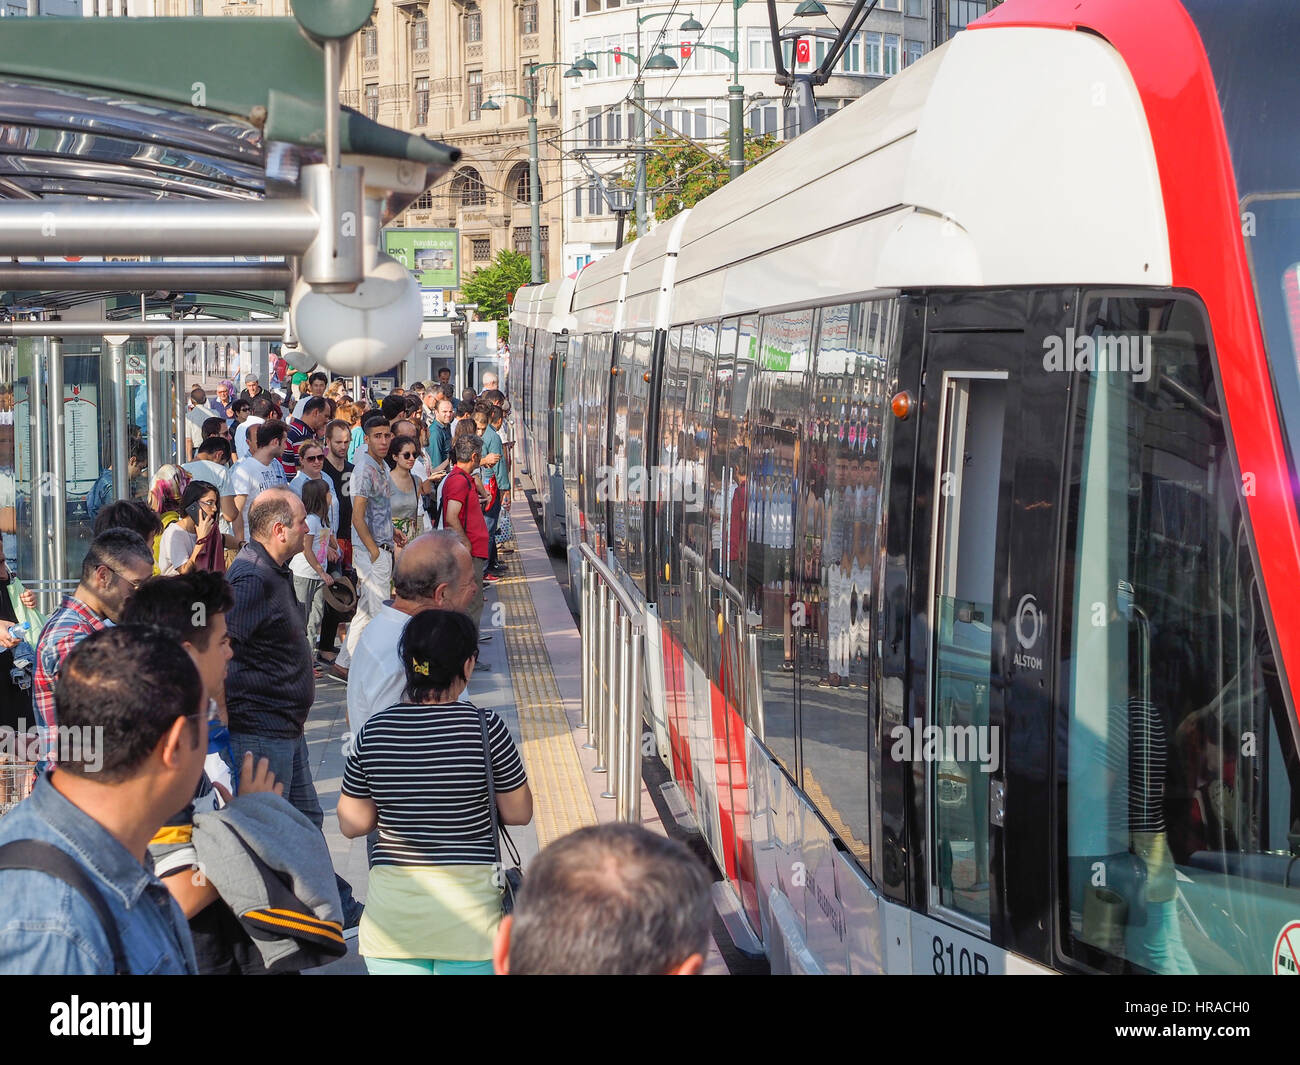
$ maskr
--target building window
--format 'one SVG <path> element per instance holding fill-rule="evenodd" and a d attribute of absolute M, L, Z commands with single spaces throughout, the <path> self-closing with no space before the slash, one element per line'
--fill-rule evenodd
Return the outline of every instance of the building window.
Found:
<path fill-rule="evenodd" d="M 748 113 L 746 124 L 747 129 L 756 135 L 778 135 L 780 131 L 778 119 L 778 108 L 774 103 L 760 107 L 756 107 Z"/>
<path fill-rule="evenodd" d="M 535 1 L 523 4 L 520 10 L 520 26 L 522 35 L 533 35 L 538 33 L 538 5 Z"/>
<path fill-rule="evenodd" d="M 538 100 L 539 81 L 535 58 L 526 62 L 523 67 L 521 82 L 523 95 L 533 102 L 535 107 Z"/>
<path fill-rule="evenodd" d="M 601 109 L 587 109 L 587 142 L 589 147 L 598 147 L 602 145 L 601 134 Z"/>
<path fill-rule="evenodd" d="M 599 215 L 604 213 L 605 201 L 598 183 L 594 181 L 588 185 L 588 214 L 595 215 Z"/>
<path fill-rule="evenodd" d="M 424 12 L 420 9 L 413 17 L 411 24 L 410 35 L 411 47 L 413 51 L 423 51 L 428 49 L 428 22 Z"/>
<path fill-rule="evenodd" d="M 377 28 L 372 25 L 368 25 L 362 29 L 362 39 L 363 55 L 366 57 L 373 57 L 378 55 Z"/>
<path fill-rule="evenodd" d="M 896 11 L 900 10 L 900 0 L 880 0 L 879 6 L 881 10 L 889 10 Z"/>
<path fill-rule="evenodd" d="M 531 253 L 531 226 L 526 226 L 514 227 L 513 234 L 514 251 L 528 257 Z M 548 251 L 548 226 L 541 226 L 539 230 L 541 253 L 544 274 Z"/>
<path fill-rule="evenodd" d="M 469 71 L 467 75 L 467 93 L 469 112 L 468 121 L 478 121 L 481 117 L 481 108 L 483 100 L 483 94 L 482 71 Z"/>
<path fill-rule="evenodd" d="M 482 41 L 482 16 L 479 8 L 475 5 L 467 9 L 464 17 L 465 35 L 465 43 L 477 43 Z"/>
<path fill-rule="evenodd" d="M 862 73 L 862 34 L 856 34 L 846 42 L 845 49 L 841 59 L 841 69 L 842 73 L 858 74 Z"/>
<path fill-rule="evenodd" d="M 520 162 L 513 167 L 507 180 L 507 189 L 519 203 L 531 204 L 531 177 L 529 164 Z M 539 175 L 539 199 L 541 185 Z"/>
<path fill-rule="evenodd" d="M 749 28 L 748 33 L 748 68 L 751 72 L 756 71 L 775 71 L 775 59 L 770 34 L 767 29 Z"/>
<path fill-rule="evenodd" d="M 433 209 L 433 193 L 429 189 L 419 195 L 412 205 L 412 209 L 420 211 L 429 211 Z"/>
<path fill-rule="evenodd" d="M 897 35 L 885 34 L 884 39 L 883 62 L 883 73 L 887 76 L 891 76 L 899 72 L 899 63 L 900 40 Z"/>
<path fill-rule="evenodd" d="M 914 62 L 920 59 L 925 51 L 924 42 L 915 40 L 906 40 L 905 45 L 904 62 L 906 66 L 910 66 Z"/>
<path fill-rule="evenodd" d="M 881 34 L 867 31 L 864 35 L 864 72 L 869 75 L 880 76 L 882 72 L 881 47 Z"/>
<path fill-rule="evenodd" d="M 471 239 L 472 259 L 475 262 L 490 262 L 491 258 L 491 238 Z"/>
<path fill-rule="evenodd" d="M 949 38 L 972 22 L 985 14 L 987 7 L 986 0 L 950 0 L 949 9 Z"/>
<path fill-rule="evenodd" d="M 910 17 L 924 18 L 926 16 L 925 7 L 925 0 L 907 0 L 906 5 L 906 14 Z"/>
<path fill-rule="evenodd" d="M 367 84 L 365 87 L 365 112 L 367 117 L 372 120 L 377 120 L 379 112 L 379 88 L 377 84 Z"/>
<path fill-rule="evenodd" d="M 573 190 L 574 194 L 573 213 L 576 218 L 581 218 L 583 211 L 584 186 L 580 185 L 576 185 Z"/>
<path fill-rule="evenodd" d="M 618 145 L 623 139 L 623 116 L 621 111 L 616 108 L 606 113 L 606 141 L 611 145 Z"/>
<path fill-rule="evenodd" d="M 427 125 L 429 105 L 429 77 L 420 77 L 415 79 L 414 94 L 415 109 L 414 124 L 420 126 Z"/>
<path fill-rule="evenodd" d="M 459 171 L 452 185 L 453 198 L 458 202 L 460 207 L 474 207 L 485 206 L 487 202 L 486 188 L 478 171 L 472 167 L 466 167 Z"/>

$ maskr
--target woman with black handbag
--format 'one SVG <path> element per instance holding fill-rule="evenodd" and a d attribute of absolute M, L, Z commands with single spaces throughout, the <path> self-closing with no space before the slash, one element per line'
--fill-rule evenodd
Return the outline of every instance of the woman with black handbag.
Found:
<path fill-rule="evenodd" d="M 525 825 L 532 820 L 532 798 L 521 758 L 501 718 L 462 699 L 478 657 L 477 628 L 464 613 L 427 609 L 408 621 L 399 647 L 407 678 L 407 701 L 377 712 L 355 736 L 337 808 L 341 833 L 352 839 L 379 828 L 378 842 L 373 851 L 365 910 L 359 930 L 359 947 L 371 974 L 491 974 L 493 941 L 502 912 L 517 881 L 517 872 L 502 868 L 498 831 L 502 825 Z"/>

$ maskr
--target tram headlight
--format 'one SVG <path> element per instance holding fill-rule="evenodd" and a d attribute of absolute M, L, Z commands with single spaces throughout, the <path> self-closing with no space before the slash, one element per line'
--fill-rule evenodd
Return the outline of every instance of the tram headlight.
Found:
<path fill-rule="evenodd" d="M 368 270 L 365 278 L 352 293 L 320 293 L 302 280 L 296 286 L 291 304 L 292 326 L 305 356 L 339 376 L 364 376 L 386 369 L 406 358 L 416 344 L 423 319 L 419 287 L 410 272 L 392 257 L 380 252 L 374 267 Z"/>

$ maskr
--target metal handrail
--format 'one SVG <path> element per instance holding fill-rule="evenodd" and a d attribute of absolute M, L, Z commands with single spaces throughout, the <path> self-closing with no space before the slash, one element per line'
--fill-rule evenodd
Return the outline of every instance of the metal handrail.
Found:
<path fill-rule="evenodd" d="M 594 771 L 608 774 L 602 797 L 615 800 L 616 815 L 619 821 L 640 823 L 640 755 L 642 732 L 641 673 L 645 647 L 644 607 L 637 603 L 621 584 L 616 574 L 587 543 L 581 545 L 582 724 L 587 729 L 588 741 L 583 747 L 596 751 Z"/>

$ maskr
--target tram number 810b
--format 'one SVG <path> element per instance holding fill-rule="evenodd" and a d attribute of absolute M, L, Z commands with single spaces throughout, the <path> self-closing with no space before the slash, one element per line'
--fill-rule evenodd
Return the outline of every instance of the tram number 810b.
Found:
<path fill-rule="evenodd" d="M 932 940 L 933 957 L 932 962 L 934 975 L 989 975 L 989 965 L 987 957 L 964 946 L 956 950 L 953 943 L 945 944 L 941 936 L 935 935 Z"/>

